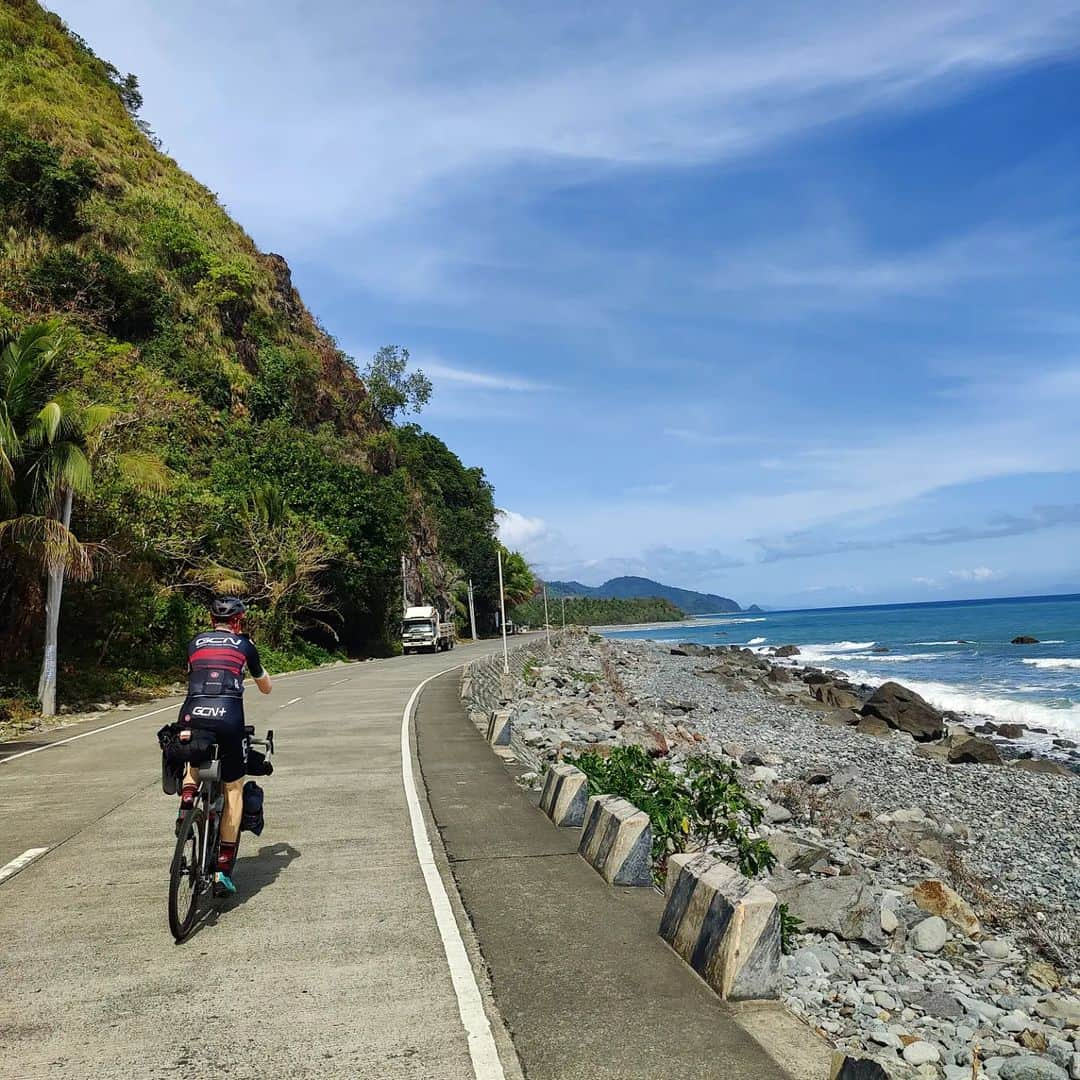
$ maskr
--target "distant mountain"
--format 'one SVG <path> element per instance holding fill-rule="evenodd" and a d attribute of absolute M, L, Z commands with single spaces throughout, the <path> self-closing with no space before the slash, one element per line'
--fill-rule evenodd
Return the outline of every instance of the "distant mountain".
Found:
<path fill-rule="evenodd" d="M 597 587 L 590 587 L 578 582 L 547 582 L 549 596 L 584 597 L 600 599 L 660 598 L 671 602 L 686 614 L 695 615 L 723 612 L 738 612 L 742 610 L 737 602 L 729 598 L 668 586 L 646 578 L 625 576 L 612 579 Z"/>

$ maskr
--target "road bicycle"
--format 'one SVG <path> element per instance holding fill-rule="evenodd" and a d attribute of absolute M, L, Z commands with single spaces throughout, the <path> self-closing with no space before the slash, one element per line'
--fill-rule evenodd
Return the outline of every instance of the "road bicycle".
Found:
<path fill-rule="evenodd" d="M 215 896 L 215 884 L 220 843 L 220 823 L 224 805 L 224 790 L 221 780 L 221 763 L 216 742 L 211 749 L 210 760 L 198 766 L 198 786 L 192 806 L 184 813 L 179 826 L 170 872 L 168 911 L 170 930 L 178 943 L 184 940 L 194 928 L 201 905 Z M 246 726 L 245 730 L 249 747 L 261 748 L 268 766 L 274 749 L 273 731 L 269 729 L 265 739 L 254 739 L 254 726 Z"/>

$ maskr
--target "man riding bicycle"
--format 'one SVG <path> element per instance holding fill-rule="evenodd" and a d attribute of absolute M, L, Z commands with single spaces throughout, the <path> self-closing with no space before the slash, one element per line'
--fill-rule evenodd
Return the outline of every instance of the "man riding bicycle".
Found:
<path fill-rule="evenodd" d="M 246 609 L 242 601 L 234 597 L 224 597 L 212 600 L 210 608 L 213 629 L 197 635 L 188 645 L 188 691 L 178 719 L 182 727 L 212 732 L 218 744 L 224 793 L 216 883 L 227 892 L 236 893 L 232 875 L 237 854 L 243 810 L 243 788 L 248 748 L 243 707 L 244 673 L 245 666 L 262 694 L 270 694 L 272 687 L 271 677 L 263 669 L 256 647 L 244 630 Z M 198 783 L 197 769 L 189 764 L 184 773 L 178 824 L 195 799 Z"/>

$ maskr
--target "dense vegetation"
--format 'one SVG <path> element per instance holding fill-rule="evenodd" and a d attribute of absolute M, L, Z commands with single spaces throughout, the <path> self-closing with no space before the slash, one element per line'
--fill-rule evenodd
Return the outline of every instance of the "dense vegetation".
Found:
<path fill-rule="evenodd" d="M 439 439 L 402 420 L 425 404 L 431 383 L 407 367 L 408 353 L 389 346 L 360 372 L 304 307 L 281 256 L 261 253 L 215 198 L 161 151 L 138 114 L 141 101 L 134 76 L 122 76 L 33 0 L 8 0 L 0 9 L 0 346 L 19 350 L 27 332 L 46 332 L 56 354 L 19 399 L 29 420 L 9 433 L 18 458 L 7 471 L 8 505 L 0 508 L 0 599 L 0 720 L 17 697 L 30 706 L 42 644 L 46 572 L 57 555 L 34 530 L 11 524 L 37 520 L 56 540 L 64 491 L 71 491 L 70 537 L 81 542 L 87 573 L 67 577 L 59 637 L 60 700 L 91 700 L 107 691 L 170 680 L 180 668 L 183 642 L 203 620 L 202 602 L 215 589 L 244 593 L 255 605 L 254 628 L 274 665 L 316 661 L 335 650 L 373 654 L 394 648 L 405 556 L 410 599 L 460 611 L 463 582 L 473 578 L 481 631 L 491 628 L 498 597 L 493 492 L 480 469 L 467 468 Z M 108 417 L 109 448 L 75 489 L 58 480 L 50 495 L 31 483 L 46 437 L 32 432 L 35 410 L 50 407 L 74 417 Z M 67 439 L 88 459 L 93 424 Z M 14 402 L 18 386 L 0 389 Z"/>
<path fill-rule="evenodd" d="M 554 598 L 549 596 L 548 613 L 552 626 L 560 626 L 565 615 L 566 625 L 600 626 L 629 625 L 643 623 L 678 621 L 686 617 L 684 613 L 668 600 L 656 598 L 616 599 L 600 599 L 580 597 Z M 513 609 L 509 616 L 517 625 L 544 626 L 544 604 L 542 596 L 533 598 Z"/>

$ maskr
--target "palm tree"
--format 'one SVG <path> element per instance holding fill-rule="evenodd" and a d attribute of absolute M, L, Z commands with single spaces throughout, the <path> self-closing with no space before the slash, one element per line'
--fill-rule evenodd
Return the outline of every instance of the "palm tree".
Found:
<path fill-rule="evenodd" d="M 58 624 L 63 587 L 66 577 L 85 580 L 93 575 L 91 552 L 70 530 L 74 498 L 91 496 L 96 473 L 112 465 L 139 489 L 161 489 L 167 484 L 167 470 L 157 456 L 140 451 L 114 452 L 112 436 L 124 423 L 120 413 L 108 405 L 82 405 L 73 394 L 56 387 L 56 368 L 66 340 L 52 322 L 30 326 L 20 334 L 9 333 L 0 338 L 0 544 L 7 540 L 30 554 L 46 575 L 45 642 L 38 692 L 44 717 L 55 713 Z"/>
<path fill-rule="evenodd" d="M 502 548 L 502 556 L 504 583 L 504 595 L 507 608 L 512 608 L 529 599 L 536 591 L 536 580 L 524 557 L 521 553 Z"/>

